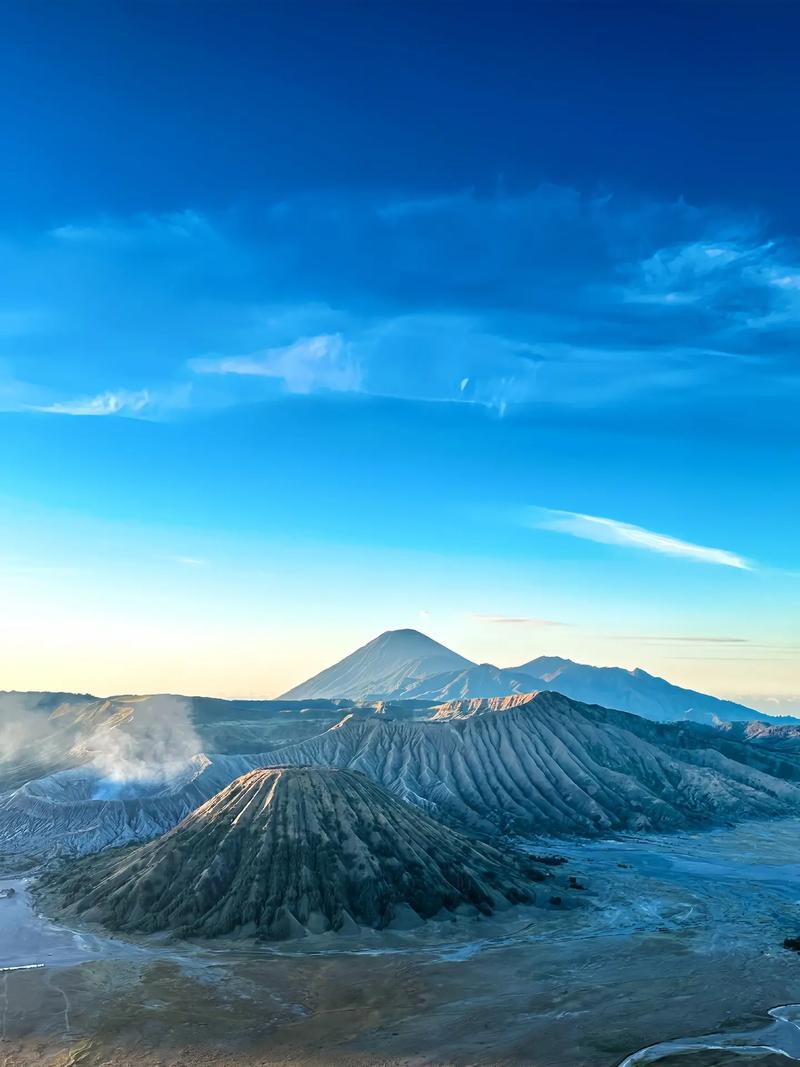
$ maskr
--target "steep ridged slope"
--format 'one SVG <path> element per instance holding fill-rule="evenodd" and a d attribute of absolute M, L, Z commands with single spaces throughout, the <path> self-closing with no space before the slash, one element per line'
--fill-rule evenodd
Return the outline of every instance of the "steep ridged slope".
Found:
<path fill-rule="evenodd" d="M 797 812 L 800 799 L 800 753 L 794 745 L 740 738 L 739 732 L 686 723 L 655 723 L 621 712 L 581 704 L 548 692 L 495 699 L 450 702 L 435 708 L 431 721 L 396 720 L 388 707 L 385 715 L 351 716 L 311 739 L 268 752 L 243 756 L 202 755 L 149 780 L 112 782 L 87 768 L 44 777 L 0 798 L 0 838 L 6 851 L 84 853 L 127 842 L 145 840 L 165 831 L 239 775 L 253 768 L 279 764 L 331 766 L 360 770 L 396 794 L 434 812 L 490 831 L 516 828 L 524 832 L 590 834 L 617 829 L 671 829 L 717 821 Z"/>
<path fill-rule="evenodd" d="M 571 701 L 559 694 L 546 692 L 489 704 L 489 710 L 474 702 L 440 711 L 442 721 L 407 723 L 349 719 L 319 737 L 275 752 L 266 762 L 336 766 L 359 770 L 402 797 L 438 813 L 487 829 L 511 829 L 547 833 L 591 833 L 628 829 L 671 829 L 715 820 L 786 814 L 800 807 L 799 785 L 772 775 L 800 779 L 800 767 L 775 760 L 744 743 L 720 751 L 717 731 L 689 724 L 657 724 L 623 713 Z"/>
<path fill-rule="evenodd" d="M 147 932 L 168 929 L 186 936 L 212 937 L 234 933 L 279 939 L 312 931 L 354 929 L 355 924 L 377 927 L 431 917 L 467 904 L 489 913 L 495 906 L 534 901 L 534 881 L 543 881 L 544 875 L 524 856 L 472 841 L 444 827 L 359 774 L 320 768 L 256 770 L 236 780 L 166 835 L 147 845 L 82 860 L 67 871 L 50 877 L 46 886 L 58 893 L 67 909 L 119 930 Z"/>

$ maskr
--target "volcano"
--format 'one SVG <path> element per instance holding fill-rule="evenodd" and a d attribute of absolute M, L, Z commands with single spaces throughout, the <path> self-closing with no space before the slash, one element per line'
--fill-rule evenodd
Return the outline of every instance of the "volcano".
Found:
<path fill-rule="evenodd" d="M 381 699 L 402 695 L 417 680 L 446 672 L 462 670 L 474 666 L 472 662 L 412 628 L 385 632 L 332 666 L 283 694 L 283 699 L 300 700 L 328 697 L 344 697 L 355 700 Z"/>
<path fill-rule="evenodd" d="M 355 932 L 358 927 L 404 927 L 456 911 L 488 914 L 496 908 L 535 901 L 535 885 L 547 877 L 528 857 L 470 839 L 446 827 L 358 773 L 336 769 L 299 767 L 259 770 L 243 775 L 163 836 L 148 844 L 86 858 L 45 880 L 46 889 L 54 891 L 64 911 L 118 930 L 146 932 L 169 930 L 181 936 L 211 937 L 229 935 L 279 939 L 327 931 Z"/>

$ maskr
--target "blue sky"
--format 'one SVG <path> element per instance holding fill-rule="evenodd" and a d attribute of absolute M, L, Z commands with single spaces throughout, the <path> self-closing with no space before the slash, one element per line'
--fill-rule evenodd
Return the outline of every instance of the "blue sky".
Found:
<path fill-rule="evenodd" d="M 33 4 L 3 4 L 0 209 L 0 592 L 7 606 L 0 635 L 0 687 L 274 694 L 387 627 L 415 625 L 473 657 L 510 665 L 542 652 L 648 669 L 697 688 L 750 699 L 767 710 L 800 705 L 797 410 L 800 397 L 800 215 L 796 196 L 798 79 L 794 51 L 800 15 L 788 5 L 465 5 Z"/>

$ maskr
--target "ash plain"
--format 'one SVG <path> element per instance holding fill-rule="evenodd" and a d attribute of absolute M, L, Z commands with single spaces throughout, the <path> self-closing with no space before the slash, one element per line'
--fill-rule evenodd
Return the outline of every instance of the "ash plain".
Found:
<path fill-rule="evenodd" d="M 570 860 L 565 870 L 589 886 L 578 907 L 568 910 L 516 909 L 497 918 L 428 924 L 417 931 L 365 931 L 357 937 L 325 936 L 272 945 L 108 936 L 97 928 L 68 927 L 44 917 L 30 890 L 36 868 L 21 872 L 18 857 L 0 866 L 0 888 L 15 888 L 14 896 L 0 900 L 0 1066 L 157 1067 L 267 1067 L 274 1064 L 316 1067 L 399 1067 L 491 1065 L 549 1067 L 631 1067 L 640 1063 L 705 1067 L 800 1063 L 800 955 L 783 949 L 783 938 L 800 933 L 800 866 L 796 863 L 800 819 L 745 822 L 735 827 L 665 835 L 632 835 L 599 841 L 530 840 L 531 851 L 555 850 Z"/>

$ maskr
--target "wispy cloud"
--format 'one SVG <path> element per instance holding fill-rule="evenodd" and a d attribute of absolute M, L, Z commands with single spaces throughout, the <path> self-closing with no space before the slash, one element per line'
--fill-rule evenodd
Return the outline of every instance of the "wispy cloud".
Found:
<path fill-rule="evenodd" d="M 731 656 L 739 656 L 742 652 L 751 651 L 774 653 L 779 657 L 787 655 L 796 655 L 800 650 L 798 643 L 764 642 L 742 637 L 697 635 L 687 635 L 617 634 L 615 635 L 604 635 L 607 640 L 642 642 L 653 645 L 662 645 L 667 647 L 675 645 L 682 649 L 688 646 L 707 646 L 720 652 L 730 652 Z"/>
<path fill-rule="evenodd" d="M 784 694 L 779 695 L 759 693 L 736 694 L 732 699 L 738 700 L 747 706 L 757 708 L 769 714 L 780 715 L 791 715 L 796 716 L 800 715 L 800 695 Z"/>
<path fill-rule="evenodd" d="M 527 617 L 495 615 L 472 613 L 469 617 L 473 620 L 483 624 L 537 628 L 560 627 L 568 625 L 562 622 L 536 617 Z"/>
<path fill-rule="evenodd" d="M 140 247 L 145 244 L 161 247 L 169 241 L 180 242 L 215 239 L 216 231 L 207 217 L 190 209 L 165 213 L 157 215 L 142 213 L 128 219 L 105 218 L 86 224 L 67 223 L 49 230 L 49 236 L 59 242 L 76 245 L 98 245 Z"/>
<path fill-rule="evenodd" d="M 619 520 L 574 512 L 538 507 L 532 509 L 532 525 L 538 528 L 562 533 L 578 538 L 605 544 L 634 548 L 664 555 L 743 570 L 754 570 L 753 562 L 736 553 L 723 549 L 696 544 Z"/>
<path fill-rule="evenodd" d="M 182 555 L 175 555 L 173 556 L 167 557 L 173 562 L 181 566 L 188 567 L 203 567 L 207 566 L 209 561 L 207 559 Z"/>
<path fill-rule="evenodd" d="M 231 375 L 280 379 L 290 393 L 305 394 L 318 390 L 351 392 L 360 390 L 361 378 L 357 365 L 340 335 L 321 335 L 300 339 L 289 345 L 269 349 L 252 355 L 215 358 L 199 358 L 189 361 L 192 371 L 202 374 Z"/>
<path fill-rule="evenodd" d="M 750 639 L 738 637 L 695 635 L 666 635 L 636 634 L 618 635 L 607 635 L 610 640 L 622 640 L 641 641 L 653 643 L 678 643 L 724 645 L 751 645 Z"/>
<path fill-rule="evenodd" d="M 151 398 L 147 389 L 135 392 L 123 391 L 109 391 L 92 396 L 57 402 L 46 405 L 33 406 L 33 410 L 46 413 L 76 416 L 108 416 L 128 414 L 140 414 L 150 405 Z"/>
<path fill-rule="evenodd" d="M 19 410 L 24 403 L 65 414 L 121 414 L 101 375 L 111 363 L 124 367 L 129 382 L 140 372 L 154 395 L 191 382 L 191 406 L 223 406 L 273 395 L 276 382 L 288 393 L 334 392 L 484 406 L 500 412 L 528 404 L 603 408 L 654 397 L 681 405 L 767 396 L 779 399 L 800 386 L 796 371 L 800 326 L 800 241 L 772 236 L 762 218 L 676 202 L 581 194 L 567 187 L 541 186 L 519 195 L 484 196 L 469 192 L 415 199 L 317 194 L 205 214 L 194 211 L 69 220 L 34 239 L 0 238 L 0 272 L 9 276 L 0 313 L 11 313 L 10 326 L 26 334 L 25 360 L 15 352 L 0 410 Z M 52 402 L 46 371 L 56 352 L 69 353 L 84 376 L 86 399 Z M 146 408 L 148 419 L 172 409 L 162 402 Z M 28 376 L 42 384 L 43 397 L 23 383 Z M 18 312 L 36 307 L 35 323 Z M 36 360 L 36 375 L 29 375 L 26 360 Z"/>

